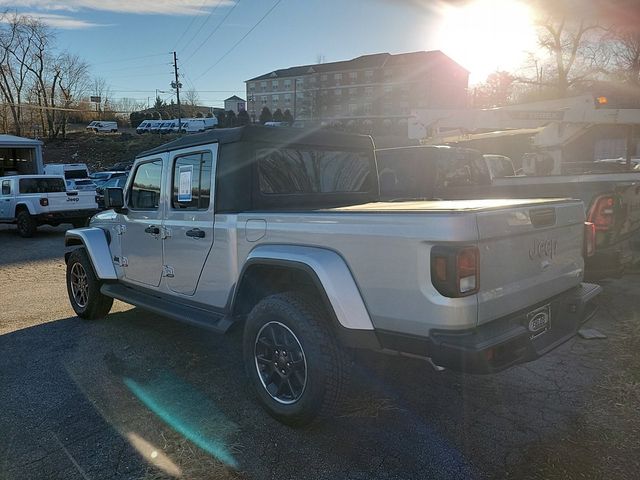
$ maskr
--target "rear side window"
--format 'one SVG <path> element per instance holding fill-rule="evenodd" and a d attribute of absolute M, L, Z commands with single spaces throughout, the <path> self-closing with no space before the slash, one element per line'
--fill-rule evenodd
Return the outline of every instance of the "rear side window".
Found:
<path fill-rule="evenodd" d="M 131 209 L 144 210 L 155 210 L 159 208 L 162 173 L 162 160 L 157 160 L 144 163 L 137 168 L 131 187 L 129 206 Z"/>
<path fill-rule="evenodd" d="M 46 193 L 55 193 L 66 192 L 66 186 L 64 180 L 61 178 L 28 178 L 19 180 L 19 191 L 23 194 Z"/>
<path fill-rule="evenodd" d="M 437 186 L 442 188 L 450 187 L 487 185 L 491 183 L 491 177 L 485 160 L 478 152 L 462 150 L 449 150 L 444 152 L 438 162 L 437 169 Z"/>
<path fill-rule="evenodd" d="M 258 164 L 259 186 L 261 194 L 310 194 L 364 192 L 369 192 L 371 183 L 370 178 L 371 162 L 368 156 L 362 152 L 334 151 L 295 148 L 297 149 L 263 149 L 258 151 Z"/>
<path fill-rule="evenodd" d="M 64 171 L 64 175 L 66 179 L 83 179 L 88 178 L 89 175 L 87 170 L 85 169 L 76 169 L 72 170 L 66 170 Z"/>
<path fill-rule="evenodd" d="M 176 158 L 173 171 L 173 180 L 172 207 L 176 209 L 185 210 L 207 210 L 210 204 L 211 188 L 212 156 L 210 152 L 200 152 Z"/>
<path fill-rule="evenodd" d="M 4 180 L 2 183 L 2 189 L 1 191 L 2 195 L 10 195 L 11 193 L 11 182 L 8 180 Z"/>

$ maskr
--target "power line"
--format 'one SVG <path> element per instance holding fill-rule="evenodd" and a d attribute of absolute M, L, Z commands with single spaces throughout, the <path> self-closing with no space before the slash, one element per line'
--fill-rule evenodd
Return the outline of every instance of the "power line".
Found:
<path fill-rule="evenodd" d="M 220 21 L 212 31 L 191 54 L 185 61 L 185 62 L 191 59 L 209 40 L 212 37 L 231 14 L 233 12 L 240 2 L 240 0 L 237 0 L 234 4 L 232 8 L 228 11 L 224 18 Z"/>
<path fill-rule="evenodd" d="M 276 7 L 280 4 L 282 0 L 277 0 L 272 6 L 241 38 L 228 50 L 211 66 L 200 75 L 196 80 L 201 78 L 205 75 L 216 66 L 228 55 L 245 39 L 251 34 L 253 30 L 259 26 Z"/>
<path fill-rule="evenodd" d="M 186 33 L 191 27 L 195 21 L 197 17 L 197 15 L 193 15 L 191 19 L 191 21 L 186 28 L 182 33 L 176 42 L 174 46 L 174 50 L 176 50 L 178 45 Z M 202 9 L 207 2 L 209 0 L 203 0 L 202 4 L 198 10 L 202 10 Z"/>
<path fill-rule="evenodd" d="M 195 33 L 185 45 L 182 50 L 185 51 L 187 48 L 199 34 L 204 26 L 209 20 L 213 15 L 218 8 L 222 3 L 223 0 L 218 0 L 218 2 L 214 8 L 209 13 Z"/>

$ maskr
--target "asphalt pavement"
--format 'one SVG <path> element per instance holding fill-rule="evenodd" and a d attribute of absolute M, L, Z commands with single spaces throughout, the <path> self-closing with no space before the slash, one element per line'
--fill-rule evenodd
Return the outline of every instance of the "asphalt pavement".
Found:
<path fill-rule="evenodd" d="M 532 450 L 549 442 L 562 442 L 580 414 L 591 406 L 595 389 L 614 369 L 609 351 L 617 340 L 616 318 L 635 319 L 638 315 L 635 298 L 640 290 L 640 275 L 605 283 L 605 302 L 615 298 L 618 318 L 604 309 L 589 324 L 610 337 L 599 340 L 574 339 L 540 360 L 495 375 L 477 376 L 435 371 L 423 361 L 368 354 L 353 364 L 355 379 L 344 414 L 313 428 L 293 429 L 279 424 L 261 410 L 246 383 L 241 360 L 240 331 L 221 336 L 189 327 L 117 302 L 112 314 L 104 321 L 85 321 L 75 317 L 66 297 L 63 237 L 65 229 L 44 227 L 34 239 L 20 239 L 12 227 L 0 227 L 0 479 L 110 479 L 204 478 L 227 479 L 361 479 L 520 478 L 527 472 L 536 479 L 536 472 L 531 465 Z M 591 478 L 579 465 L 570 465 L 575 478 Z M 606 456 L 611 445 L 603 439 L 600 446 Z M 629 473 L 637 472 L 630 458 Z"/>

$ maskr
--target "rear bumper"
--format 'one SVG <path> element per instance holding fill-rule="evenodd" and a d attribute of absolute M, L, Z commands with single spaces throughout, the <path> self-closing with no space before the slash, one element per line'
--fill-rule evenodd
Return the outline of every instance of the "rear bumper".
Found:
<path fill-rule="evenodd" d="M 428 357 L 437 365 L 459 371 L 474 373 L 494 373 L 518 364 L 534 360 L 554 349 L 574 336 L 582 324 L 590 319 L 596 312 L 597 308 L 591 301 L 602 289 L 598 285 L 583 283 L 578 287 L 534 305 L 527 309 L 493 321 L 473 329 L 461 331 L 433 330 L 427 338 L 402 335 L 390 332 L 376 332 L 382 348 Z M 551 315 L 548 327 L 541 333 L 533 334 L 529 329 L 529 319 L 527 314 L 545 305 L 549 305 Z"/>
<path fill-rule="evenodd" d="M 65 221 L 80 220 L 89 218 L 100 211 L 97 209 L 84 209 L 80 210 L 70 210 L 44 213 L 36 216 L 36 220 L 40 223 L 45 223 L 55 222 L 64 223 Z"/>

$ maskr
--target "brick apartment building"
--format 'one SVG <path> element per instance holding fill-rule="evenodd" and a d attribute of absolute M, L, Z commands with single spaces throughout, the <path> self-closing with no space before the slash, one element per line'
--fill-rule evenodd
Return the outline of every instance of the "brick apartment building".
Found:
<path fill-rule="evenodd" d="M 394 55 L 387 53 L 364 55 L 351 60 L 293 67 L 273 71 L 246 81 L 247 111 L 255 122 L 266 105 L 273 113 L 276 109 L 289 110 L 296 120 L 360 127 L 370 127 L 378 125 L 403 129 L 411 110 L 415 108 L 446 108 L 466 106 L 469 72 L 440 51 L 422 51 Z"/>

